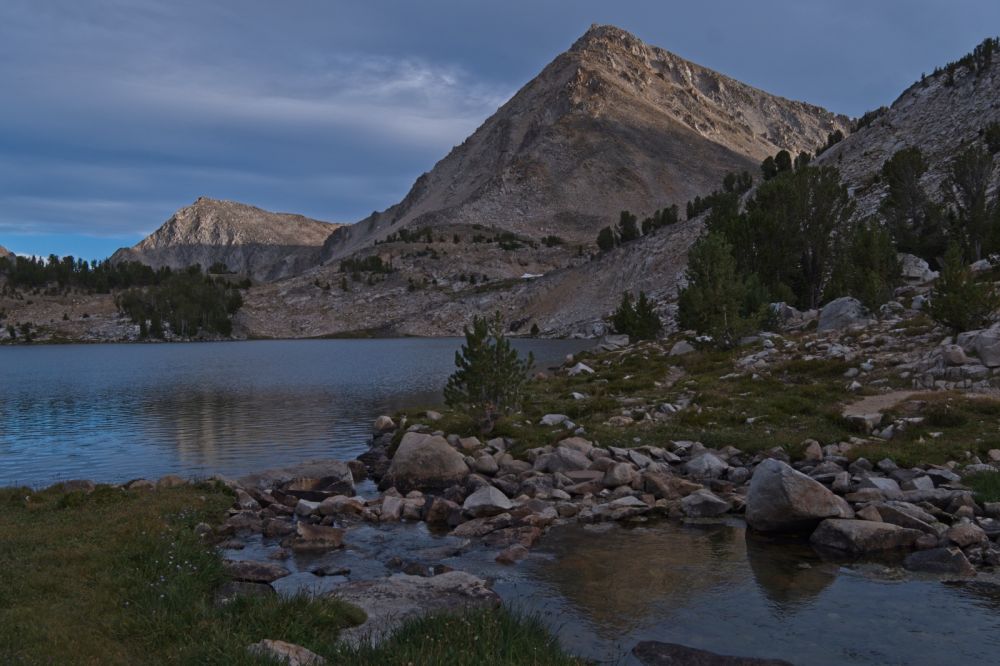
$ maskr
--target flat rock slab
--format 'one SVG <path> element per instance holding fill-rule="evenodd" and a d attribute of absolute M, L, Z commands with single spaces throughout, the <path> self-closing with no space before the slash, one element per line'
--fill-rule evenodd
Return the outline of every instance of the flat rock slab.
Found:
<path fill-rule="evenodd" d="M 912 547 L 915 542 L 924 533 L 918 530 L 904 528 L 893 524 L 861 520 L 837 519 L 827 519 L 820 524 L 810 538 L 810 542 L 815 546 L 845 553 L 851 555 L 858 555 Z"/>
<path fill-rule="evenodd" d="M 775 659 L 728 656 L 677 644 L 652 641 L 645 641 L 640 643 L 633 649 L 633 653 L 644 666 L 792 666 L 791 662 Z"/>
<path fill-rule="evenodd" d="M 270 583 L 291 574 L 289 570 L 275 563 L 246 560 L 223 560 L 223 567 L 227 575 L 234 580 L 251 583 Z"/>
<path fill-rule="evenodd" d="M 343 494 L 353 495 L 353 476 L 346 462 L 334 459 L 324 459 L 311 461 L 292 466 L 267 470 L 240 477 L 236 480 L 239 485 L 246 488 L 266 489 L 289 483 L 297 479 L 328 479 L 337 478 L 342 480 L 345 487 Z M 349 483 L 350 489 L 346 487 Z"/>
<path fill-rule="evenodd" d="M 894 391 L 876 395 L 868 396 L 843 408 L 842 415 L 847 418 L 854 417 L 863 417 L 870 414 L 882 413 L 893 408 L 897 405 L 919 394 L 911 391 Z"/>
<path fill-rule="evenodd" d="M 485 580 L 461 571 L 453 571 L 428 578 L 404 574 L 396 574 L 384 579 L 354 582 L 338 587 L 334 594 L 338 598 L 361 608 L 367 615 L 367 621 L 361 625 L 341 632 L 341 639 L 353 645 L 369 642 L 378 643 L 392 633 L 405 621 L 412 618 L 440 612 L 457 612 L 470 608 L 498 607 L 501 602 L 499 596 L 488 587 Z"/>

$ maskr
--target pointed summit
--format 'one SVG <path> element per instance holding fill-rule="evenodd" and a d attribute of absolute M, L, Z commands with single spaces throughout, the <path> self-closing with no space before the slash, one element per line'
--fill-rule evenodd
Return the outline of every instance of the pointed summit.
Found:
<path fill-rule="evenodd" d="M 136 260 L 156 268 L 167 266 L 176 269 L 198 264 L 206 268 L 218 263 L 225 264 L 228 270 L 249 276 L 257 280 L 273 280 L 300 272 L 317 261 L 319 249 L 332 232 L 341 226 L 291 214 L 270 212 L 243 203 L 199 197 L 193 204 L 177 211 L 157 230 L 132 248 L 119 250 L 111 258 L 116 261 Z"/>
<path fill-rule="evenodd" d="M 524 87 L 428 173 L 421 176 L 401 203 L 334 234 L 323 251 L 326 260 L 347 256 L 404 227 L 481 224 L 537 239 L 553 235 L 574 243 L 591 243 L 599 229 L 615 219 L 623 208 L 643 215 L 670 204 L 679 205 L 718 186 L 726 172 L 748 170 L 756 174 L 760 160 L 781 150 L 812 151 L 834 130 L 848 131 L 848 119 L 812 105 L 774 96 L 647 44 L 615 26 L 595 25 Z"/>

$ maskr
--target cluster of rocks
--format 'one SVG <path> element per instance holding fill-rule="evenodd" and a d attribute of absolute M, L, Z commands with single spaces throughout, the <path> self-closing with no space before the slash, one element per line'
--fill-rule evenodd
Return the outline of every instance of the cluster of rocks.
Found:
<path fill-rule="evenodd" d="M 912 371 L 914 386 L 922 388 L 948 390 L 960 389 L 985 390 L 995 387 L 1000 380 L 1000 327 L 995 326 L 988 329 L 976 330 L 962 333 L 954 338 L 948 338 L 914 363 L 907 365 L 906 370 Z"/>
<path fill-rule="evenodd" d="M 407 428 L 394 452 L 390 449 L 397 436 L 388 417 L 380 417 L 371 450 L 363 457 L 377 476 L 385 493 L 359 511 L 363 519 L 375 521 L 423 520 L 458 537 L 481 539 L 486 545 L 501 548 L 497 561 L 512 562 L 524 557 L 550 525 L 568 521 L 591 522 L 630 520 L 653 514 L 694 521 L 743 512 L 750 527 L 761 532 L 806 533 L 817 548 L 849 557 L 902 549 L 921 551 L 906 559 L 910 568 L 968 575 L 974 566 L 1000 566 L 1000 503 L 980 504 L 962 484 L 958 465 L 900 468 L 887 458 L 874 464 L 862 457 L 851 461 L 846 455 L 856 445 L 848 442 L 824 446 L 812 440 L 804 443 L 805 458 L 792 463 L 783 448 L 749 455 L 731 446 L 713 451 L 694 441 L 675 441 L 664 447 L 644 446 L 630 449 L 603 447 L 572 433 L 555 445 L 528 450 L 522 460 L 511 455 L 508 441 L 500 437 L 484 443 L 475 438 L 452 437 L 418 424 Z M 991 463 L 980 463 L 960 472 L 999 469 Z"/>

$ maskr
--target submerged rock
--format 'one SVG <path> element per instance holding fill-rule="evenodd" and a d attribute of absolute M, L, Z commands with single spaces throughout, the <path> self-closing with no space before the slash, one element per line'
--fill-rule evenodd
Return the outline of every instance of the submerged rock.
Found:
<path fill-rule="evenodd" d="M 654 641 L 642 641 L 631 651 L 644 666 L 793 666 L 790 662 L 776 659 L 728 656 L 677 644 Z"/>
<path fill-rule="evenodd" d="M 746 507 L 746 519 L 749 526 L 756 530 L 764 532 L 797 532 L 808 531 L 827 518 L 852 518 L 854 514 L 847 502 L 813 479 L 795 470 L 783 462 L 770 458 L 761 462 L 755 469 L 750 483 Z"/>

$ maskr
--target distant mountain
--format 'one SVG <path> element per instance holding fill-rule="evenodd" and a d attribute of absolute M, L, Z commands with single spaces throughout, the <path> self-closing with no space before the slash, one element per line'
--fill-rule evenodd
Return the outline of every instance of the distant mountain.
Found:
<path fill-rule="evenodd" d="M 4 258 L 13 259 L 15 258 L 15 254 L 6 248 L 0 245 L 0 258 Z"/>
<path fill-rule="evenodd" d="M 643 214 L 673 203 L 679 205 L 718 186 L 725 173 L 745 169 L 756 172 L 761 159 L 782 149 L 811 151 L 824 142 L 832 130 L 848 130 L 848 119 L 819 107 L 774 96 L 645 43 L 629 33 L 611 26 L 594 26 L 566 52 L 560 55 L 470 136 L 417 181 L 401 203 L 336 232 L 324 246 L 324 260 L 343 258 L 400 229 L 478 224 L 537 239 L 553 234 L 569 241 L 592 243 L 597 231 L 626 209 Z"/>
<path fill-rule="evenodd" d="M 983 141 L 982 131 L 988 124 L 1000 122 L 1000 52 L 980 63 L 970 56 L 919 80 L 902 93 L 891 105 L 866 114 L 855 132 L 820 156 L 816 162 L 838 167 L 845 182 L 851 186 L 858 203 L 859 215 L 874 214 L 887 189 L 878 176 L 882 166 L 898 149 L 920 147 L 929 167 L 922 180 L 926 192 L 933 198 L 939 197 L 941 184 L 951 159 L 970 144 Z M 995 159 L 994 186 L 1000 182 L 1000 159 Z"/>
<path fill-rule="evenodd" d="M 322 244 L 339 225 L 318 221 L 299 215 L 270 212 L 245 204 L 202 197 L 190 206 L 180 209 L 157 230 L 132 248 L 121 249 L 112 256 L 113 261 L 135 260 L 157 268 L 165 266 L 181 268 L 199 263 L 205 269 L 217 263 L 225 264 L 228 270 L 249 276 L 258 281 L 269 281 L 296 274 L 317 263 Z"/>

